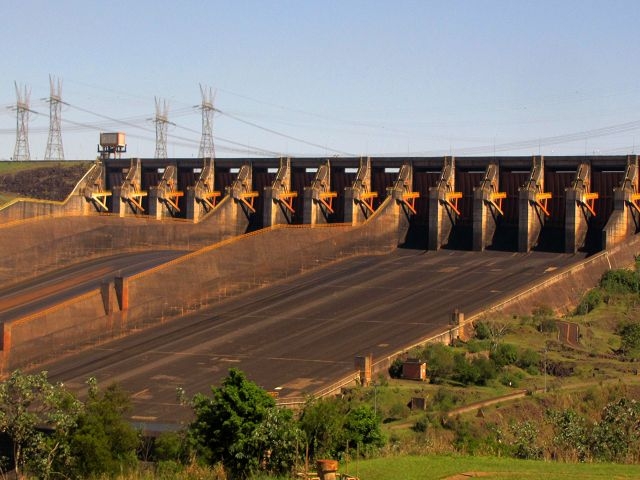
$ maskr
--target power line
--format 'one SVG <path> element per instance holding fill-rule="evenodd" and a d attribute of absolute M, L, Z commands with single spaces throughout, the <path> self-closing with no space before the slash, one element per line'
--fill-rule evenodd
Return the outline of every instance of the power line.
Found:
<path fill-rule="evenodd" d="M 246 120 L 244 120 L 234 115 L 225 112 L 218 109 L 216 109 L 219 113 L 235 120 L 239 122 L 281 137 L 311 146 L 327 150 L 336 153 L 343 155 L 350 156 L 354 156 L 354 154 L 334 149 L 302 139 L 286 134 L 282 133 Z"/>

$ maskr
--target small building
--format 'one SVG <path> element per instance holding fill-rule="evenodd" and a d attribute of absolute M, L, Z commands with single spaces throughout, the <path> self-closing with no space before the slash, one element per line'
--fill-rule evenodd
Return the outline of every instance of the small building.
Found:
<path fill-rule="evenodd" d="M 402 366 L 402 378 L 406 379 L 423 381 L 427 381 L 427 373 L 426 375 L 427 366 L 426 362 L 421 361 L 416 359 L 407 359 Z"/>

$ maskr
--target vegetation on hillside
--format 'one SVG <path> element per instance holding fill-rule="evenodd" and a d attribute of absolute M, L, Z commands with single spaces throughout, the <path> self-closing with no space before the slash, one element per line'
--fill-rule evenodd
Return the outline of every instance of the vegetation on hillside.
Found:
<path fill-rule="evenodd" d="M 36 199 L 62 201 L 71 193 L 73 189 L 90 167 L 90 162 L 42 162 L 33 161 L 29 162 L 0 162 L 0 204 L 5 201 L 18 196 Z"/>

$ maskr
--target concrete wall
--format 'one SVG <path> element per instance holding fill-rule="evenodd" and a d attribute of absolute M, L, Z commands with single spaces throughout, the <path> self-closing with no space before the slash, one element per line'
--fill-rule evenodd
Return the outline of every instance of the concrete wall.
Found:
<path fill-rule="evenodd" d="M 636 255 L 640 254 L 640 236 L 636 236 L 610 250 L 601 252 L 588 258 L 576 265 L 568 267 L 545 281 L 516 293 L 481 312 L 475 312 L 468 322 L 488 312 L 498 311 L 510 314 L 531 314 L 532 310 L 539 306 L 547 306 L 561 313 L 570 312 L 579 302 L 586 290 L 596 286 L 603 273 L 608 269 L 628 268 L 634 264 Z"/>
<path fill-rule="evenodd" d="M 572 188 L 566 189 L 565 210 L 565 228 L 564 232 L 565 238 L 565 253 L 574 253 L 584 246 L 588 230 L 590 214 L 587 210 L 578 200 L 582 200 L 585 193 Z"/>
<path fill-rule="evenodd" d="M 3 206 L 0 210 L 0 226 L 8 225 L 25 220 L 46 217 L 50 218 L 74 215 L 82 215 L 85 209 L 84 205 L 86 202 L 83 197 L 77 195 L 73 195 L 62 202 L 19 198 L 15 199 Z"/>
<path fill-rule="evenodd" d="M 124 279 L 124 292 L 117 296 L 115 286 L 98 289 L 43 312 L 5 323 L 3 362 L 5 370 L 44 360 L 87 344 L 109 339 L 132 330 L 159 323 L 168 319 L 236 295 L 332 262 L 357 255 L 388 253 L 395 248 L 406 233 L 409 224 L 397 202 L 388 198 L 368 222 L 362 226 L 330 225 L 319 227 L 297 226 L 281 226 L 227 239 L 140 274 Z"/>
<path fill-rule="evenodd" d="M 488 203 L 490 192 L 485 191 L 480 188 L 474 189 L 473 208 L 473 228 L 472 232 L 473 238 L 473 251 L 482 251 L 486 248 L 492 245 L 497 226 L 497 218 L 498 214 Z"/>
<path fill-rule="evenodd" d="M 0 284 L 4 287 L 87 259 L 145 250 L 195 250 L 245 232 L 249 222 L 237 201 L 226 198 L 198 224 L 180 218 L 161 221 L 149 217 L 131 218 L 121 218 L 108 214 L 94 217 L 70 216 L 55 218 L 41 218 L 0 225 L 0 251 L 12 254 L 0 256 Z"/>
<path fill-rule="evenodd" d="M 607 223 L 603 232 L 603 248 L 611 248 L 625 241 L 629 236 L 633 235 L 639 230 L 640 224 L 640 214 L 630 206 L 632 192 L 626 191 L 617 187 L 614 191 L 614 209 Z"/>
<path fill-rule="evenodd" d="M 428 250 L 438 250 L 449 242 L 449 237 L 457 219 L 455 214 L 451 209 L 444 205 L 441 200 L 443 197 L 444 193 L 440 191 L 436 187 L 432 187 L 429 192 Z"/>

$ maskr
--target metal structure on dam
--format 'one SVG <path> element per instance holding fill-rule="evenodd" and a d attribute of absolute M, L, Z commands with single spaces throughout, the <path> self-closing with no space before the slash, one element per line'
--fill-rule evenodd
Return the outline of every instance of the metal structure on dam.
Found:
<path fill-rule="evenodd" d="M 105 342 L 204 309 L 223 301 L 343 260 L 390 253 L 405 245 L 410 250 L 439 252 L 423 260 L 404 260 L 433 268 L 425 276 L 399 261 L 400 268 L 411 270 L 410 278 L 388 272 L 377 277 L 382 289 L 386 280 L 432 288 L 438 278 L 450 283 L 473 262 L 503 263 L 503 273 L 487 282 L 495 267 L 478 266 L 483 273 L 467 279 L 469 308 L 478 309 L 488 301 L 502 305 L 507 301 L 526 309 L 533 297 L 559 308 L 572 302 L 586 288 L 595 283 L 604 269 L 631 263 L 638 247 L 640 200 L 637 156 L 530 157 L 161 159 L 104 158 L 94 164 L 63 203 L 18 199 L 0 209 L 0 247 L 14 254 L 0 259 L 0 297 L 11 289 L 18 304 L 23 284 L 38 291 L 38 277 L 57 274 L 63 268 L 79 268 L 67 274 L 68 291 L 52 292 L 52 303 L 15 314 L 2 313 L 0 372 L 52 360 L 62 353 Z M 437 329 L 453 334 L 459 326 L 450 325 L 450 305 L 441 304 L 436 318 L 424 319 L 423 331 L 408 331 L 397 339 L 399 349 Z M 111 258 L 138 252 L 149 252 L 146 267 L 123 274 L 121 262 L 107 269 Z M 99 264 L 103 278 L 80 291 L 73 277 L 93 277 L 95 270 L 81 270 L 82 265 Z M 381 328 L 367 342 L 381 346 L 388 328 Z M 539 277 L 530 277 L 526 265 L 540 267 Z M 526 255 L 531 251 L 552 252 L 551 256 Z M 424 314 L 425 305 L 413 306 L 417 316 Z M 445 260 L 452 265 L 439 269 L 434 266 Z M 348 300 L 358 309 L 356 293 Z M 282 332 L 291 333 L 294 327 L 282 326 Z M 442 256 L 447 252 L 461 252 L 459 256 Z M 321 307 L 333 311 L 330 303 Z"/>

